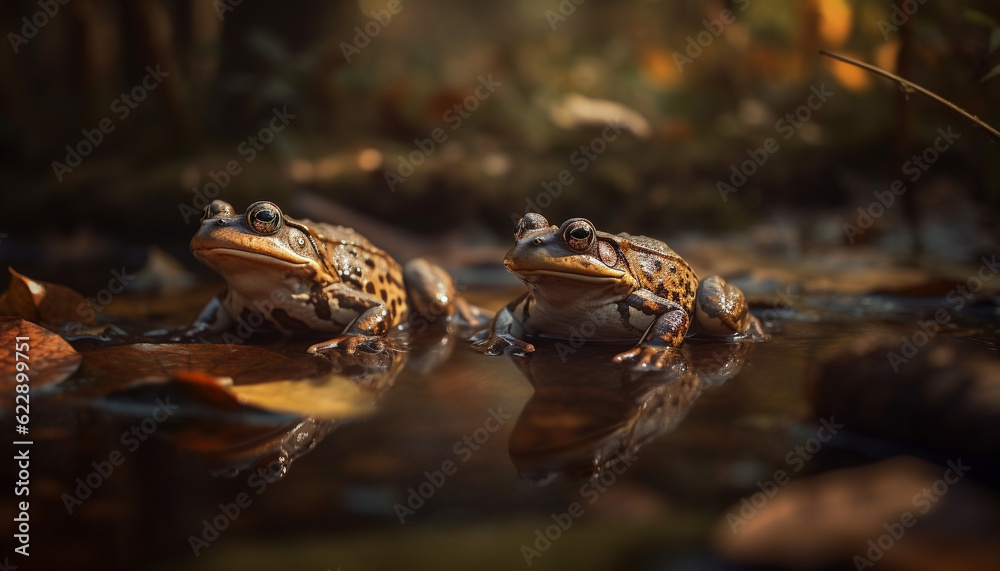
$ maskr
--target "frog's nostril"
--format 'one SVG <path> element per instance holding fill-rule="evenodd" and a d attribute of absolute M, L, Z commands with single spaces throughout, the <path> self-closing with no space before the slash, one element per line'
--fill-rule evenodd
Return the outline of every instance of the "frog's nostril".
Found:
<path fill-rule="evenodd" d="M 536 238 L 533 240 L 533 244 L 537 246 L 542 244 L 542 239 L 540 238 Z"/>

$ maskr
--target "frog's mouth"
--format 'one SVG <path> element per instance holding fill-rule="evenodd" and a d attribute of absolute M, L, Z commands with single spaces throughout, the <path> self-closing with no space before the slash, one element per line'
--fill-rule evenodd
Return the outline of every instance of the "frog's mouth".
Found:
<path fill-rule="evenodd" d="M 614 270 L 609 268 L 607 273 L 599 274 L 588 274 L 566 271 L 562 271 L 550 269 L 527 269 L 515 268 L 508 266 L 510 270 L 519 276 L 529 281 L 538 281 L 547 278 L 554 278 L 575 281 L 590 284 L 609 284 L 619 282 L 623 276 L 625 272 L 620 270 Z"/>
<path fill-rule="evenodd" d="M 290 268 L 297 268 L 306 266 L 308 261 L 284 258 L 269 254 L 264 254 L 238 249 L 223 247 L 205 247 L 192 250 L 192 254 L 198 259 L 210 266 L 214 267 L 224 264 L 229 264 L 233 262 L 253 265 L 259 268 L 263 266 L 284 266 Z"/>

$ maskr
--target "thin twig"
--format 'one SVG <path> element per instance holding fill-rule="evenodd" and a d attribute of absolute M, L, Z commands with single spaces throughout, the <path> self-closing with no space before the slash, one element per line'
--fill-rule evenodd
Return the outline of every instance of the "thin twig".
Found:
<path fill-rule="evenodd" d="M 906 92 L 918 92 L 948 107 L 989 132 L 996 140 L 1000 141 L 1000 132 L 974 115 L 936 94 L 920 86 L 887 71 L 873 65 L 845 56 L 833 53 L 826 50 L 819 50 L 820 54 L 864 69 L 898 83 Z"/>

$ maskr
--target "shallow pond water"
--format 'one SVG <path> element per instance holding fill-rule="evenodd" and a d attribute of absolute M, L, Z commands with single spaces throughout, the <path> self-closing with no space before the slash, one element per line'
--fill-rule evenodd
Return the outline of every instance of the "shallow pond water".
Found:
<path fill-rule="evenodd" d="M 866 459 L 832 445 L 811 449 L 821 425 L 812 423 L 804 392 L 811 369 L 825 353 L 878 325 L 876 319 L 855 317 L 828 301 L 785 311 L 766 342 L 740 346 L 692 339 L 665 372 L 638 374 L 609 360 L 622 346 L 542 342 L 530 357 L 488 357 L 475 353 L 460 339 L 418 335 L 413 349 L 358 381 L 374 406 L 336 418 L 259 415 L 220 408 L 187 416 L 186 408 L 207 399 L 181 392 L 139 392 L 121 397 L 75 398 L 69 390 L 32 408 L 32 560 L 45 568 L 266 569 L 740 569 L 722 558 L 713 547 L 728 510 L 783 470 L 793 478 Z M 506 293 L 472 292 L 476 301 L 496 307 Z M 305 399 L 336 399 L 337 392 L 319 392 Z M 980 329 L 980 339 L 991 340 L 988 329 Z"/>

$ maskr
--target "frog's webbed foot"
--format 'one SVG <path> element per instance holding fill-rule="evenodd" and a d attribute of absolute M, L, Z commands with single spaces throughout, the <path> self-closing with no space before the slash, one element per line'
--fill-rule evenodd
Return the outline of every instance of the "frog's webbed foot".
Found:
<path fill-rule="evenodd" d="M 632 369 L 640 371 L 660 371 L 684 365 L 683 355 L 678 348 L 667 346 L 657 346 L 645 344 L 640 344 L 632 349 L 618 354 L 613 358 L 613 362 L 618 363 L 632 362 Z"/>
<path fill-rule="evenodd" d="M 718 336 L 726 336 L 744 340 L 758 340 L 767 338 L 758 320 L 750 314 L 743 291 L 717 276 L 712 276 L 700 282 L 697 292 L 695 318 L 698 332 Z"/>
<path fill-rule="evenodd" d="M 502 355 L 500 354 L 523 356 L 527 353 L 534 351 L 534 346 L 518 337 L 524 334 L 523 328 L 513 315 L 512 309 L 524 300 L 527 294 L 510 303 L 498 312 L 489 328 L 481 331 L 470 338 L 473 349 L 487 355 Z"/>
<path fill-rule="evenodd" d="M 447 271 L 423 258 L 417 258 L 407 263 L 404 268 L 404 277 L 406 284 L 409 304 L 414 312 L 431 321 L 445 320 L 463 328 L 473 329 L 486 326 L 493 317 L 488 311 L 471 304 L 457 294 L 453 279 Z"/>
<path fill-rule="evenodd" d="M 679 307 L 661 315 L 651 324 L 640 342 L 632 349 L 616 355 L 612 360 L 617 363 L 634 362 L 633 369 L 638 370 L 662 370 L 676 363 L 676 359 L 683 359 L 679 351 L 674 350 L 680 345 L 689 326 L 690 320 L 686 311 Z"/>
<path fill-rule="evenodd" d="M 379 353 L 386 349 L 386 343 L 384 337 L 365 334 L 344 334 L 328 341 L 315 344 L 309 347 L 307 352 L 311 354 L 324 355 L 331 353 L 341 353 L 352 356 L 361 351 L 368 353 Z"/>
<path fill-rule="evenodd" d="M 485 354 L 494 356 L 503 354 L 521 356 L 526 354 L 535 350 L 532 344 L 517 338 L 508 333 L 494 333 L 489 330 L 484 330 L 474 336 L 470 339 L 473 349 Z"/>

